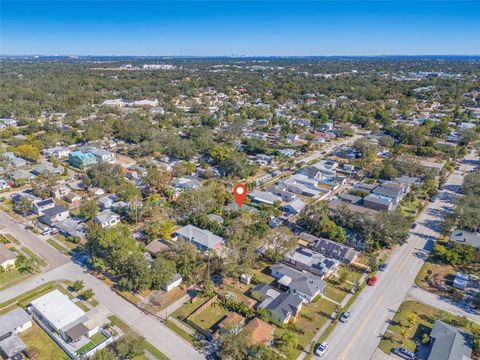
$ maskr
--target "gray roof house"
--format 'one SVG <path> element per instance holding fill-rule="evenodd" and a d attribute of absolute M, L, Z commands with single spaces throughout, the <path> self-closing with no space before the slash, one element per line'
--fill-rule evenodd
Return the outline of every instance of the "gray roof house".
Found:
<path fill-rule="evenodd" d="M 276 202 L 280 202 L 282 201 L 280 197 L 269 192 L 262 191 L 256 190 L 254 190 L 247 194 L 248 198 L 249 197 L 255 202 L 269 204 L 267 205 L 272 205 Z"/>
<path fill-rule="evenodd" d="M 13 310 L 0 316 L 0 354 L 9 359 L 27 348 L 23 341 L 16 335 L 28 329 L 32 326 L 31 316 L 21 308 L 18 307 Z"/>
<path fill-rule="evenodd" d="M 191 242 L 201 251 L 218 250 L 223 247 L 224 240 L 222 237 L 218 236 L 207 230 L 204 230 L 197 227 L 189 224 L 179 229 L 174 234 L 180 239 Z"/>
<path fill-rule="evenodd" d="M 301 199 L 296 199 L 283 206 L 283 210 L 289 214 L 293 215 L 296 214 L 300 213 L 306 205 Z"/>
<path fill-rule="evenodd" d="M 99 225 L 103 228 L 109 228 L 119 223 L 121 219 L 120 215 L 116 214 L 109 210 L 104 210 L 98 214 L 94 217 L 93 222 Z"/>
<path fill-rule="evenodd" d="M 305 271 L 300 271 L 291 267 L 281 263 L 278 263 L 271 266 L 270 268 L 272 276 L 276 278 L 277 282 L 281 285 L 289 289 L 289 292 L 302 298 L 304 302 L 312 302 L 315 297 L 323 294 L 326 286 L 326 282 L 317 276 Z"/>
<path fill-rule="evenodd" d="M 251 206 L 243 204 L 241 208 L 239 208 L 236 202 L 233 202 L 223 207 L 223 211 L 225 212 L 236 211 L 247 211 L 253 214 L 258 214 L 259 212 L 259 210 Z"/>
<path fill-rule="evenodd" d="M 297 314 L 301 311 L 303 301 L 300 297 L 290 293 L 280 293 L 279 295 L 273 298 L 268 296 L 260 305 L 259 303 L 259 308 L 263 308 L 269 312 L 272 322 L 280 325 L 288 323 L 291 317 L 296 318 Z"/>
<path fill-rule="evenodd" d="M 449 245 L 456 243 L 463 245 L 469 245 L 475 248 L 475 260 L 480 263 L 480 232 L 475 233 L 463 230 L 456 229 L 452 232 L 450 237 L 450 241 Z"/>
<path fill-rule="evenodd" d="M 60 205 L 61 206 L 56 206 L 52 208 L 47 209 L 43 211 L 43 215 L 40 217 L 40 221 L 50 226 L 52 226 L 56 223 L 57 223 L 66 219 L 70 216 L 68 208 L 65 207 Z"/>
<path fill-rule="evenodd" d="M 467 333 L 460 329 L 445 323 L 437 319 L 430 334 L 431 342 L 431 346 L 430 353 L 427 359 L 430 360 L 467 360 L 471 359 L 473 346 L 473 338 L 471 334 Z"/>
<path fill-rule="evenodd" d="M 63 170 L 63 168 L 59 166 L 55 168 L 52 164 L 46 163 L 48 164 L 43 164 L 36 166 L 32 168 L 31 173 L 38 176 L 39 175 L 45 172 L 50 172 L 48 173 L 53 174 L 57 175 L 62 174 Z"/>
<path fill-rule="evenodd" d="M 32 326 L 31 316 L 21 308 L 18 307 L 13 310 L 2 315 L 0 315 L 0 338 L 4 337 L 8 334 L 16 334 L 25 330 Z"/>
<path fill-rule="evenodd" d="M 49 198 L 49 199 L 42 200 L 37 202 L 33 204 L 33 209 L 34 213 L 40 216 L 43 215 L 43 211 L 47 209 L 49 209 L 55 207 L 55 203 L 53 199 Z"/>
<path fill-rule="evenodd" d="M 85 236 L 86 228 L 86 224 L 81 221 L 82 220 L 76 219 L 68 218 L 64 220 L 56 223 L 55 226 L 63 236 L 70 236 L 74 237 L 77 236 L 81 237 Z"/>

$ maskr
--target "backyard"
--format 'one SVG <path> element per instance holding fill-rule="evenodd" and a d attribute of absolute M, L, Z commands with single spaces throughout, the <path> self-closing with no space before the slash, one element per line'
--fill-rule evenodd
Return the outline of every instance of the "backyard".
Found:
<path fill-rule="evenodd" d="M 31 328 L 19 334 L 20 337 L 27 346 L 27 350 L 31 350 L 36 349 L 39 359 L 52 359 L 59 360 L 66 359 L 64 360 L 70 359 L 67 355 L 50 337 L 39 325 L 32 321 L 33 325 Z"/>

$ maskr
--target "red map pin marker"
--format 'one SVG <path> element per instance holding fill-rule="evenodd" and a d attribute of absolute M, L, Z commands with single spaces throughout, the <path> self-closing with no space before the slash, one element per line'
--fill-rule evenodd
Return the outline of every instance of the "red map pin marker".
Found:
<path fill-rule="evenodd" d="M 245 185 L 243 184 L 236 184 L 233 189 L 233 193 L 237 204 L 240 209 L 242 205 L 247 193 L 247 189 Z"/>

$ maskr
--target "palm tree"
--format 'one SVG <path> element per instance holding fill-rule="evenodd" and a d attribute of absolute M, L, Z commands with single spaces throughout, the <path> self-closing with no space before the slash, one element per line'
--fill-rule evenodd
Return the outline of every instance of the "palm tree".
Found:
<path fill-rule="evenodd" d="M 406 339 L 408 334 L 408 332 L 406 328 L 402 328 L 401 331 L 402 339 L 401 344 L 405 343 L 404 342 L 404 339 Z"/>
<path fill-rule="evenodd" d="M 413 313 L 411 313 L 407 316 L 407 320 L 409 324 L 409 328 L 411 328 L 417 321 L 417 314 L 416 314 L 412 312 Z"/>

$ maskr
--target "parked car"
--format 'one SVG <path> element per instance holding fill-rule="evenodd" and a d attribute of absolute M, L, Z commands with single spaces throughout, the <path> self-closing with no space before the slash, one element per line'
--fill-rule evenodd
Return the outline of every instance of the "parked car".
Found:
<path fill-rule="evenodd" d="M 385 271 L 386 270 L 388 265 L 386 263 L 382 263 L 379 267 L 380 272 L 381 271 Z"/>
<path fill-rule="evenodd" d="M 329 347 L 329 345 L 327 342 L 323 342 L 323 343 L 317 345 L 315 349 L 315 355 L 320 357 L 324 355 L 327 351 Z"/>
<path fill-rule="evenodd" d="M 378 280 L 376 276 L 373 276 L 369 278 L 367 282 L 367 285 L 372 286 L 374 286 L 376 284 L 377 280 Z"/>
<path fill-rule="evenodd" d="M 392 349 L 392 351 L 393 353 L 402 358 L 408 360 L 414 360 L 416 359 L 416 355 L 412 352 L 409 351 L 404 348 L 396 348 Z"/>
<path fill-rule="evenodd" d="M 351 315 L 351 313 L 349 312 L 344 312 L 340 318 L 340 322 L 345 323 L 350 319 Z"/>
<path fill-rule="evenodd" d="M 411 226 L 411 229 L 415 229 L 417 227 L 417 223 L 413 223 Z"/>

